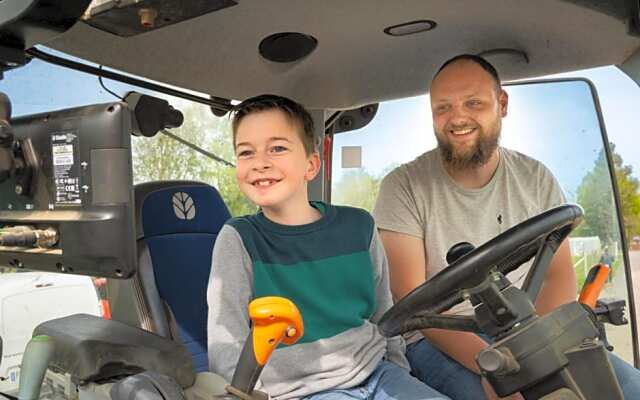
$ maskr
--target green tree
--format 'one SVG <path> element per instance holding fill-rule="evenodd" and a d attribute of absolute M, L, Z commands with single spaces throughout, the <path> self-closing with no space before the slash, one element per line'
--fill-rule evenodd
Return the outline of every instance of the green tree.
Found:
<path fill-rule="evenodd" d="M 208 183 L 216 187 L 227 205 L 234 216 L 255 213 L 256 207 L 245 198 L 239 190 L 235 178 L 235 168 L 222 164 L 199 153 L 179 142 L 165 135 L 159 133 L 152 138 L 133 138 L 133 157 L 134 179 L 136 183 L 157 180 L 195 180 Z M 228 118 L 217 118 L 212 115 L 207 107 L 193 104 L 183 108 L 184 122 L 180 128 L 171 130 L 172 133 L 226 160 L 233 162 L 234 158 L 234 153 L 231 141 L 231 133 L 230 122 Z"/>
<path fill-rule="evenodd" d="M 617 221 L 609 170 L 603 148 L 599 153 L 592 170 L 586 174 L 577 190 L 577 201 L 585 210 L 584 222 L 576 229 L 575 236 L 599 236 L 604 243 L 613 243 L 619 240 Z M 632 176 L 632 167 L 623 164 L 622 156 L 615 152 L 615 145 L 610 142 L 616 180 L 620 194 L 622 213 L 626 234 L 629 238 L 638 233 L 640 226 L 640 195 L 638 191 L 639 185 L 638 179 Z"/>
<path fill-rule="evenodd" d="M 379 188 L 382 177 L 377 177 L 370 174 L 363 169 L 358 169 L 346 173 L 334 187 L 332 195 L 332 201 L 337 204 L 346 205 L 362 208 L 370 212 L 372 211 L 379 191 Z"/>

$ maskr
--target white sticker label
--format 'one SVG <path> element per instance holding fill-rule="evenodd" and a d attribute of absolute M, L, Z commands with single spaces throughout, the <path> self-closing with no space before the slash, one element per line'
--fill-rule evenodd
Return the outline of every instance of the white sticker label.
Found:
<path fill-rule="evenodd" d="M 57 166 L 60 165 L 73 165 L 74 161 L 73 152 L 73 145 L 53 145 L 52 149 L 53 157 L 53 164 Z"/>
<path fill-rule="evenodd" d="M 54 169 L 55 199 L 56 204 L 82 204 L 80 189 L 80 170 L 79 163 L 75 163 L 76 156 L 78 156 L 79 147 L 77 135 L 71 132 L 62 133 L 60 132 L 52 135 L 52 161 Z"/>

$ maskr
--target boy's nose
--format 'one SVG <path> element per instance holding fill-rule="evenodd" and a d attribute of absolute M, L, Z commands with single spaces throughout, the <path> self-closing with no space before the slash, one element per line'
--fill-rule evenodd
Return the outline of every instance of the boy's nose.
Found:
<path fill-rule="evenodd" d="M 264 171 L 270 169 L 271 167 L 270 165 L 266 164 L 259 164 L 254 166 L 254 170 L 260 171 Z"/>
<path fill-rule="evenodd" d="M 253 165 L 253 169 L 258 170 L 266 170 L 272 167 L 271 161 L 269 159 L 266 155 L 258 155 L 255 159 L 255 161 Z"/>

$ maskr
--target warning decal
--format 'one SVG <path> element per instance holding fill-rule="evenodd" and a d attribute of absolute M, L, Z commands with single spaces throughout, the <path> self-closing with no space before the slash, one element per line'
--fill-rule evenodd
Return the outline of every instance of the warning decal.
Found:
<path fill-rule="evenodd" d="M 81 204 L 80 189 L 80 167 L 77 158 L 79 151 L 78 136 L 72 132 L 57 132 L 52 135 L 52 158 L 54 174 L 55 190 L 55 202 L 58 204 Z"/>

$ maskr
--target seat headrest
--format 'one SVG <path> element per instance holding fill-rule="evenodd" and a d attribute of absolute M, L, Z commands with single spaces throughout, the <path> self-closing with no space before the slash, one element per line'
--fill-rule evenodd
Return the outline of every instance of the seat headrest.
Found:
<path fill-rule="evenodd" d="M 137 239 L 169 234 L 184 233 L 200 233 L 217 234 L 225 223 L 230 217 L 230 213 L 217 190 L 212 186 L 203 183 L 190 181 L 157 181 L 135 185 L 136 221 Z"/>

